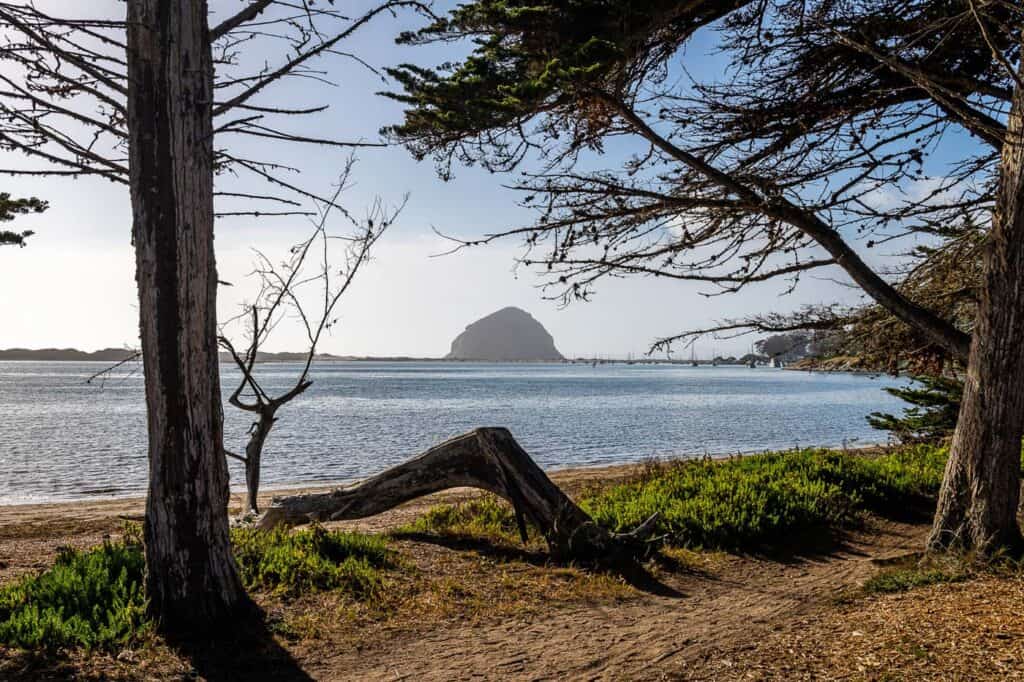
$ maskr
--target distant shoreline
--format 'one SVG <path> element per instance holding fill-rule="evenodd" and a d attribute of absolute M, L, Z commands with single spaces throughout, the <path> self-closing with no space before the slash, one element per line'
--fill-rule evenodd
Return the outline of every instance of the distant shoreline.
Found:
<path fill-rule="evenodd" d="M 411 362 L 463 364 L 472 363 L 509 364 L 655 365 L 696 366 L 747 367 L 745 362 L 728 362 L 696 361 L 680 359 L 600 359 L 580 357 L 557 360 L 513 360 L 501 359 L 395 356 L 342 356 L 325 353 L 315 355 L 314 361 L 318 363 L 329 362 Z M 96 362 L 117 363 L 130 361 L 138 354 L 137 350 L 109 348 L 91 352 L 70 348 L 60 349 L 56 348 L 36 349 L 12 348 L 0 350 L 0 362 Z M 257 357 L 257 364 L 300 362 L 306 361 L 306 354 L 294 352 L 260 352 Z M 229 355 L 221 352 L 220 361 L 227 363 L 232 362 Z"/>
<path fill-rule="evenodd" d="M 431 357 L 389 356 L 318 356 L 314 359 L 314 363 L 353 362 L 404 363 L 489 364 L 588 364 L 589 362 L 565 360 L 513 360 L 455 359 Z M 40 355 L 25 356 L 21 355 L 9 356 L 0 351 L 0 362 L 93 362 L 116 363 L 131 361 L 134 356 L 118 357 L 108 357 L 85 353 L 80 356 L 59 357 Z M 256 364 L 279 364 L 305 362 L 305 356 L 301 357 L 274 357 L 257 359 Z M 220 361 L 226 364 L 231 364 L 231 357 L 220 356 Z M 602 364 L 625 364 L 625 360 Z M 662 361 L 647 364 L 667 364 Z M 292 354 L 280 354 L 290 356 Z"/>
<path fill-rule="evenodd" d="M 130 360 L 138 355 L 139 351 L 134 349 L 110 348 L 93 351 L 83 351 L 73 348 L 54 348 L 36 349 L 13 348 L 0 350 L 0 361 L 26 361 L 89 362 L 93 361 L 110 362 L 122 362 Z M 441 358 L 424 358 L 408 356 L 340 356 L 325 353 L 314 356 L 317 362 L 332 361 L 430 362 L 439 361 L 458 362 Z M 260 353 L 257 358 L 257 362 L 301 362 L 306 360 L 306 353 L 288 352 L 275 353 L 271 352 Z M 221 361 L 231 361 L 230 355 L 221 352 L 220 357 Z"/>
<path fill-rule="evenodd" d="M 73 348 L 53 348 L 37 349 L 11 348 L 0 350 L 0 361 L 16 362 L 20 361 L 35 362 L 125 362 L 131 360 L 140 353 L 136 349 L 109 348 L 96 351 L 83 351 Z M 537 363 L 556 364 L 583 362 L 584 359 L 545 360 L 459 359 L 444 357 L 388 356 L 341 356 L 328 353 L 319 353 L 314 358 L 314 362 L 424 362 L 469 363 L 479 362 L 536 364 Z M 257 356 L 257 363 L 305 362 L 307 354 L 303 352 L 259 352 Z M 219 353 L 221 362 L 231 362 L 231 356 L 225 353 Z"/>

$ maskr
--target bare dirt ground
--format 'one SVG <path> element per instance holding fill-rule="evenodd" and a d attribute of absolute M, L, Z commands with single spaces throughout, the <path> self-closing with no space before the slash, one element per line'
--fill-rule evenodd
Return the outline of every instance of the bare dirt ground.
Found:
<path fill-rule="evenodd" d="M 372 645 L 358 652 L 309 650 L 307 671 L 316 679 L 416 680 L 489 679 L 599 679 L 603 680 L 720 679 L 731 670 L 729 659 L 734 651 L 742 652 L 803 619 L 811 619 L 830 608 L 843 589 L 854 586 L 878 570 L 871 558 L 905 554 L 923 543 L 923 528 L 891 523 L 879 526 L 826 555 L 778 559 L 719 555 L 705 568 L 689 566 L 677 571 L 658 571 L 655 584 L 640 587 L 631 599 L 614 604 L 580 603 L 512 619 L 467 623 L 444 623 L 425 631 L 412 631 Z"/>
<path fill-rule="evenodd" d="M 286 623 L 289 636 L 274 635 L 267 651 L 241 651 L 226 665 L 205 665 L 162 644 L 117 657 L 78 657 L 55 665 L 0 650 L 0 679 L 93 679 L 540 680 L 620 680 L 1015 679 L 1024 677 L 1024 586 L 1017 577 L 984 578 L 953 585 L 937 585 L 903 594 L 838 599 L 879 570 L 879 563 L 920 548 L 927 530 L 923 524 L 872 519 L 864 530 L 822 544 L 822 551 L 772 556 L 740 556 L 717 553 L 676 553 L 633 576 L 596 575 L 573 567 L 550 566 L 542 554 L 475 543 L 406 538 L 391 541 L 407 567 L 390 587 L 396 596 L 382 612 L 367 613 L 325 595 L 283 606 L 272 600 L 261 602 L 271 619 Z M 88 546 L 119 529 L 121 517 L 141 514 L 141 500 L 0 508 L 0 581 L 48 566 L 60 545 Z M 451 491 L 364 521 L 337 525 L 381 532 L 408 523 L 432 504 L 467 496 L 467 491 Z M 635 468 L 557 472 L 552 478 L 570 491 L 631 475 Z M 813 546 L 809 538 L 794 538 L 794 546 Z"/>

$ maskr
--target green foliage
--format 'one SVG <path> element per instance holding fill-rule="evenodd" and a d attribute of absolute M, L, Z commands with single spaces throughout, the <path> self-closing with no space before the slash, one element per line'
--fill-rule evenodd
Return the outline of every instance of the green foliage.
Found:
<path fill-rule="evenodd" d="M 512 508 L 507 502 L 493 495 L 488 495 L 450 505 L 446 504 L 434 506 L 411 524 L 399 530 L 399 532 L 416 532 L 458 536 L 479 536 L 516 543 L 520 541 L 519 531 Z M 528 527 L 529 532 L 535 530 Z"/>
<path fill-rule="evenodd" d="M 656 512 L 660 514 L 658 534 L 668 535 L 674 545 L 737 550 L 756 548 L 791 539 L 797 532 L 840 528 L 855 523 L 862 512 L 897 513 L 934 497 L 942 481 L 947 449 L 916 443 L 877 458 L 828 450 L 803 450 L 748 456 L 723 461 L 705 460 L 652 465 L 639 480 L 618 485 L 580 499 L 580 505 L 599 523 L 617 532 L 629 531 Z M 437 505 L 401 531 L 482 537 L 509 542 L 518 542 L 518 532 L 511 506 L 492 495 L 450 505 Z"/>
<path fill-rule="evenodd" d="M 949 320 L 961 330 L 971 333 L 976 315 L 978 297 L 983 278 L 983 264 L 988 232 L 970 210 L 936 224 L 943 241 L 937 244 L 920 245 L 911 252 L 913 263 L 906 278 L 899 283 L 899 290 L 909 299 Z M 923 382 L 922 375 L 936 377 L 959 363 L 918 329 L 905 323 L 877 303 L 859 308 L 853 315 L 848 328 L 838 333 L 838 352 L 863 358 L 865 365 L 891 372 L 907 371 Z M 938 385 L 936 395 L 941 395 L 945 390 Z"/>
<path fill-rule="evenodd" d="M 910 501 L 934 496 L 940 486 L 946 453 L 941 449 L 921 445 L 876 458 L 825 450 L 806 450 L 741 457 L 722 462 L 704 461 L 686 462 L 652 468 L 641 480 L 616 486 L 594 497 L 582 500 L 580 505 L 600 523 L 618 532 L 632 529 L 656 512 L 660 513 L 658 532 L 669 536 L 674 544 L 706 548 L 747 549 L 792 539 L 796 533 L 851 525 L 861 511 L 891 512 L 905 507 Z"/>
<path fill-rule="evenodd" d="M 660 67 L 706 17 L 687 22 L 666 20 L 678 11 L 676 3 L 654 0 L 642 2 L 614 2 L 610 0 L 574 0 L 570 2 L 539 2 L 535 0 L 478 0 L 457 6 L 449 15 L 415 33 L 403 33 L 398 42 L 417 44 L 468 38 L 477 46 L 471 55 L 457 64 L 447 64 L 434 71 L 406 63 L 387 72 L 404 88 L 404 94 L 384 93 L 408 106 L 403 124 L 388 130 L 408 144 L 418 157 L 489 130 L 517 130 L 522 123 L 542 112 L 549 115 L 553 135 L 556 128 L 570 129 L 577 139 L 589 138 L 607 129 L 611 117 L 589 98 L 592 88 L 614 89 L 642 79 L 643 75 Z M 499 157 L 503 156 L 501 140 L 490 138 Z M 505 151 L 514 159 L 519 151 L 515 144 Z M 721 7 L 705 11 L 713 16 L 725 13 Z"/>
<path fill-rule="evenodd" d="M 122 522 L 121 530 L 122 542 L 127 545 L 131 545 L 142 546 L 144 541 L 144 537 L 142 524 L 134 521 L 126 521 Z"/>
<path fill-rule="evenodd" d="M 152 627 L 146 613 L 147 605 L 143 588 L 144 559 L 141 547 L 137 545 L 105 542 L 102 546 L 88 551 L 62 549 L 54 566 L 40 575 L 26 577 L 0 589 L 0 643 L 14 647 L 52 649 L 72 647 L 111 650 L 136 640 Z"/>
<path fill-rule="evenodd" d="M 949 448 L 923 444 L 915 444 L 902 447 L 883 456 L 873 457 L 847 454 L 835 451 L 818 451 L 820 458 L 813 466 L 813 475 L 819 475 L 840 487 L 846 495 L 859 499 L 859 508 L 869 511 L 884 514 L 898 513 L 906 509 L 908 505 L 929 501 L 936 495 L 942 482 Z"/>
<path fill-rule="evenodd" d="M 74 647 L 112 651 L 143 638 L 152 628 L 144 592 L 144 556 L 141 544 L 141 530 L 138 524 L 125 524 L 123 542 L 110 542 L 86 551 L 62 549 L 54 566 L 38 575 L 25 577 L 0 589 L 0 644 L 12 647 L 54 649 Z M 383 583 L 380 569 L 390 565 L 390 554 L 382 538 L 357 533 L 331 532 L 316 526 L 293 533 L 280 529 L 268 533 L 253 529 L 236 529 L 232 533 L 235 555 L 247 586 L 292 595 L 305 591 L 341 589 L 358 599 L 368 599 L 378 594 Z"/>
<path fill-rule="evenodd" d="M 973 553 L 960 554 L 948 553 L 917 555 L 896 559 L 895 564 L 883 569 L 864 582 L 859 591 L 863 594 L 877 594 L 901 592 L 920 587 L 942 583 L 960 582 L 983 575 L 1020 579 L 1024 566 L 1018 553 L 1005 550 L 988 555 Z"/>
<path fill-rule="evenodd" d="M 370 535 L 327 530 L 320 526 L 313 526 L 293 533 L 282 527 L 268 532 L 252 528 L 235 529 L 231 532 L 234 550 L 243 580 L 248 588 L 267 589 L 279 594 L 294 595 L 308 591 L 341 589 L 358 599 L 368 599 L 378 594 L 384 582 L 379 570 L 390 565 L 389 553 L 383 538 Z"/>
<path fill-rule="evenodd" d="M 963 394 L 963 382 L 955 378 L 924 376 L 914 378 L 921 386 L 912 385 L 904 388 L 884 388 L 887 392 L 911 404 L 910 408 L 905 408 L 902 417 L 875 411 L 866 418 L 873 428 L 888 431 L 904 442 L 925 441 L 935 441 L 951 436 L 955 429 Z"/>
<path fill-rule="evenodd" d="M 0 193 L 0 223 L 12 221 L 19 215 L 24 215 L 30 213 L 42 213 L 48 208 L 48 204 L 34 197 L 28 198 L 12 199 L 9 193 Z M 0 229 L 0 246 L 7 245 L 25 246 L 25 239 L 33 235 L 32 231 L 13 232 Z"/>
<path fill-rule="evenodd" d="M 874 575 L 865 582 L 862 589 L 865 593 L 872 594 L 902 592 L 913 588 L 942 583 L 959 582 L 967 579 L 970 575 L 967 571 L 955 568 L 933 568 L 905 567 L 887 570 Z"/>

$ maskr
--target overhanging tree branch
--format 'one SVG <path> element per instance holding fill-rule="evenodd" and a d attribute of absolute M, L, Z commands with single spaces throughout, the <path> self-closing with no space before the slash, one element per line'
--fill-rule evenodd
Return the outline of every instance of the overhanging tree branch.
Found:
<path fill-rule="evenodd" d="M 229 33 L 243 24 L 257 18 L 262 12 L 275 3 L 275 0 L 256 0 L 234 15 L 226 19 L 210 30 L 210 41 L 215 42 L 229 34 Z"/>
<path fill-rule="evenodd" d="M 841 267 L 873 298 L 902 320 L 921 328 L 938 343 L 965 360 L 969 352 L 970 340 L 969 336 L 932 313 L 905 298 L 866 264 L 852 248 L 839 236 L 838 232 L 813 215 L 778 194 L 767 196 L 672 143 L 657 133 L 631 108 L 622 101 L 603 94 L 597 95 L 607 103 L 642 136 L 660 149 L 751 205 L 758 206 L 765 215 L 782 220 L 796 227 L 812 238 L 832 255 L 834 262 Z"/>

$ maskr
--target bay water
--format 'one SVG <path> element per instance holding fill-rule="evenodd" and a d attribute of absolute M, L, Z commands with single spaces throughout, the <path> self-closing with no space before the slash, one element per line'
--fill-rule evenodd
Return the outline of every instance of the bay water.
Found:
<path fill-rule="evenodd" d="M 881 388 L 908 383 L 905 379 L 838 373 L 814 373 L 763 368 L 629 364 L 504 364 L 436 362 L 359 362 L 324 362 L 314 367 L 312 388 L 278 412 L 279 419 L 264 451 L 263 488 L 354 480 L 374 474 L 448 438 L 480 426 L 506 426 L 543 468 L 558 468 L 616 464 L 655 458 L 704 456 L 808 446 L 856 446 L 885 441 L 886 435 L 870 428 L 864 416 L 873 411 L 898 412 L 903 404 Z M 142 371 L 126 366 L 101 382 L 85 383 L 104 363 L 43 362 L 0 362 L 0 505 L 143 495 L 147 477 L 145 408 Z M 294 383 L 301 365 L 278 363 L 257 366 L 257 376 L 269 393 L 283 392 Z M 242 452 L 252 416 L 224 403 L 226 448 Z M 225 365 L 221 375 L 225 392 L 236 385 L 240 375 Z M 233 489 L 244 485 L 240 464 L 230 460 Z"/>

